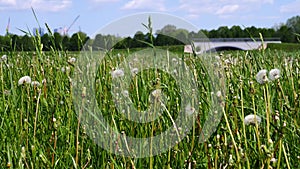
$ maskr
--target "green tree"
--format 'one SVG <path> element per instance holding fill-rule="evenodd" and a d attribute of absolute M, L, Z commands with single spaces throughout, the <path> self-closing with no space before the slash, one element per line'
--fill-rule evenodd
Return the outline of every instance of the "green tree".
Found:
<path fill-rule="evenodd" d="M 69 47 L 68 49 L 72 51 L 80 51 L 85 43 L 88 39 L 88 37 L 85 33 L 81 32 L 76 32 L 78 33 L 74 33 L 71 37 L 69 43 Z"/>
<path fill-rule="evenodd" d="M 286 23 L 286 26 L 291 29 L 292 32 L 296 33 L 300 33 L 300 16 L 295 16 L 293 17 L 288 19 Z"/>
<path fill-rule="evenodd" d="M 69 37 L 65 35 L 65 36 L 62 37 L 62 50 L 66 51 L 70 49 L 70 38 Z"/>
<path fill-rule="evenodd" d="M 95 37 L 92 47 L 93 47 L 93 50 L 101 50 L 106 49 L 106 46 L 104 36 L 100 34 L 97 34 Z"/>
<path fill-rule="evenodd" d="M 284 25 L 281 25 L 279 29 L 276 31 L 275 35 L 279 37 L 280 37 L 281 41 L 284 42 L 296 42 L 296 38 L 291 29 L 291 28 L 286 25 L 282 24 Z"/>
<path fill-rule="evenodd" d="M 63 38 L 58 32 L 56 32 L 53 34 L 54 38 L 55 48 L 58 50 L 63 50 L 62 42 Z"/>
<path fill-rule="evenodd" d="M 235 25 L 231 27 L 229 31 L 232 32 L 232 37 L 235 38 L 240 38 L 244 37 L 244 33 L 240 26 L 237 26 Z"/>
<path fill-rule="evenodd" d="M 20 39 L 22 45 L 21 48 L 22 50 L 27 51 L 31 51 L 35 49 L 33 42 L 33 41 L 32 37 L 27 36 L 29 35 L 24 35 L 21 39 L 21 41 Z"/>
<path fill-rule="evenodd" d="M 51 40 L 48 34 L 47 33 L 45 34 L 41 37 L 41 42 L 43 45 L 43 50 L 48 51 L 51 49 L 52 43 L 51 45 Z"/>

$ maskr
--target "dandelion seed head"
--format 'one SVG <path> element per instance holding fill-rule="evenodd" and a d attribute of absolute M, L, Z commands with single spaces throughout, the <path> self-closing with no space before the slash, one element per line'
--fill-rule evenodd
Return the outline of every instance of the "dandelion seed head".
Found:
<path fill-rule="evenodd" d="M 256 78 L 257 82 L 260 84 L 266 84 L 264 83 L 268 82 L 267 71 L 268 70 L 264 69 L 262 70 L 261 70 L 257 73 Z"/>
<path fill-rule="evenodd" d="M 269 138 L 268 143 L 272 144 L 274 142 L 272 141 L 274 140 L 270 139 Z"/>
<path fill-rule="evenodd" d="M 277 159 L 273 157 L 274 158 L 271 158 L 270 162 L 275 163 L 277 162 Z"/>
<path fill-rule="evenodd" d="M 185 112 L 187 115 L 191 115 L 195 112 L 195 108 L 193 107 L 189 104 L 185 107 Z"/>
<path fill-rule="evenodd" d="M 219 99 L 222 95 L 221 91 L 217 91 L 216 96 L 217 94 L 217 96 Z"/>
<path fill-rule="evenodd" d="M 28 76 L 24 76 L 20 78 L 18 82 L 18 85 L 29 84 L 31 83 L 31 78 Z"/>
<path fill-rule="evenodd" d="M 62 67 L 61 70 L 64 74 L 66 70 L 65 67 Z"/>
<path fill-rule="evenodd" d="M 131 71 L 132 74 L 135 75 L 138 73 L 138 68 L 132 68 Z"/>
<path fill-rule="evenodd" d="M 172 58 L 172 62 L 177 65 L 178 64 L 178 60 L 176 58 Z"/>
<path fill-rule="evenodd" d="M 73 57 L 69 59 L 68 62 L 73 64 L 74 63 L 76 62 L 76 58 Z"/>
<path fill-rule="evenodd" d="M 129 97 L 129 91 L 127 90 L 123 90 L 125 91 L 122 91 L 123 96 L 125 97 Z"/>
<path fill-rule="evenodd" d="M 154 98 L 159 98 L 161 95 L 162 94 L 162 90 L 160 89 L 156 89 L 151 92 L 152 96 L 156 97 Z"/>
<path fill-rule="evenodd" d="M 37 81 L 32 81 L 31 84 L 31 86 L 38 87 L 40 86 L 40 83 Z"/>
<path fill-rule="evenodd" d="M 284 120 L 283 127 L 286 127 L 286 122 Z"/>
<path fill-rule="evenodd" d="M 1 56 L 0 63 L 2 61 L 6 61 L 7 59 L 7 55 L 2 55 L 2 58 Z"/>
<path fill-rule="evenodd" d="M 244 123 L 245 125 L 254 124 L 257 122 L 258 124 L 261 123 L 261 117 L 258 116 L 253 114 L 249 114 L 251 115 L 247 115 L 244 120 Z"/>
<path fill-rule="evenodd" d="M 117 69 L 111 72 L 112 78 L 116 78 L 124 76 L 124 71 L 120 69 Z"/>
<path fill-rule="evenodd" d="M 280 70 L 276 68 L 277 69 L 273 69 L 269 71 L 269 78 L 272 82 L 273 81 L 280 78 Z"/>

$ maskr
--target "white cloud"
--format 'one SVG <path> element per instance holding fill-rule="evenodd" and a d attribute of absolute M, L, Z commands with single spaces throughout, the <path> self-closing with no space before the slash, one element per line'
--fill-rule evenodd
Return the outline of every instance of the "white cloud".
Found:
<path fill-rule="evenodd" d="M 156 1 L 152 0 L 132 0 L 130 1 L 123 6 L 122 9 L 130 10 L 131 9 L 149 9 L 159 11 L 164 11 L 166 10 L 164 5 L 164 1 L 162 0 L 154 0 Z"/>
<path fill-rule="evenodd" d="M 217 10 L 216 14 L 218 15 L 222 15 L 235 12 L 239 9 L 239 5 L 235 5 L 237 4 L 233 5 L 226 5 L 221 8 Z"/>
<path fill-rule="evenodd" d="M 91 0 L 92 2 L 97 3 L 103 3 L 114 2 L 118 2 L 121 0 Z"/>
<path fill-rule="evenodd" d="M 72 4 L 72 0 L 0 0 L 0 9 L 3 10 L 13 10 L 26 9 L 30 9 L 31 7 L 36 10 L 51 11 L 59 11 L 64 9 L 68 7 Z"/>
<path fill-rule="evenodd" d="M 15 5 L 16 4 L 16 0 L 0 0 L 0 6 L 5 5 Z"/>
<path fill-rule="evenodd" d="M 273 4 L 275 0 L 191 0 L 187 1 L 183 0 L 179 0 L 180 6 L 178 7 L 178 11 L 186 11 L 188 17 L 189 16 L 193 16 L 193 18 L 196 18 L 196 15 L 216 15 L 221 18 L 229 18 L 236 15 L 237 16 L 241 17 L 250 13 L 254 13 L 252 12 L 258 10 L 264 5 L 269 4 Z"/>
<path fill-rule="evenodd" d="M 285 13 L 299 13 L 300 5 L 300 0 L 295 0 L 297 1 L 294 1 L 288 4 L 284 5 L 283 4 L 280 8 L 280 12 Z"/>
<path fill-rule="evenodd" d="M 272 4 L 274 3 L 274 0 L 243 0 L 240 2 L 249 3 L 256 3 L 263 4 L 267 3 Z"/>

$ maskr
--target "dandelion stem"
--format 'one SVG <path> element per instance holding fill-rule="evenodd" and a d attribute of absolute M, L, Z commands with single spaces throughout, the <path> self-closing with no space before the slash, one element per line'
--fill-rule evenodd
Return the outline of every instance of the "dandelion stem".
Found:
<path fill-rule="evenodd" d="M 282 147 L 285 159 L 286 160 L 287 168 L 290 169 L 289 161 L 286 153 L 284 144 L 283 143 Z"/>
<path fill-rule="evenodd" d="M 224 109 L 224 106 L 222 109 L 223 113 L 226 123 L 227 127 L 229 131 L 230 136 L 231 136 L 234 147 L 236 152 L 237 160 L 237 164 L 239 164 L 239 168 L 241 168 L 240 162 L 240 158 L 238 149 L 233 135 L 232 132 L 232 131 L 230 127 L 229 121 L 228 121 L 226 113 Z"/>
<path fill-rule="evenodd" d="M 256 121 L 255 126 L 255 131 L 257 139 L 257 143 L 259 152 L 260 155 L 261 153 L 261 147 L 260 149 L 261 145 L 260 140 L 260 136 L 258 128 L 258 124 Z M 256 117 L 257 113 L 256 112 L 255 103 L 255 99 L 253 94 L 252 99 L 253 109 L 255 117 Z"/>
<path fill-rule="evenodd" d="M 270 143 L 270 139 L 271 141 L 270 134 L 270 98 L 268 89 L 268 85 L 266 84 L 264 88 L 265 101 L 266 111 L 266 117 L 267 127 L 266 125 L 267 129 L 267 141 L 269 145 Z M 267 168 L 269 168 L 270 164 L 270 159 L 272 158 L 268 157 L 267 160 Z"/>
<path fill-rule="evenodd" d="M 280 139 L 279 142 L 279 154 L 277 164 L 277 169 L 280 169 L 281 153 L 282 153 L 282 139 Z"/>
<path fill-rule="evenodd" d="M 38 116 L 39 104 L 41 93 L 39 90 L 38 95 L 36 107 L 35 117 L 34 124 L 34 134 L 33 139 L 34 137 L 34 144 L 35 142 L 36 137 L 35 139 L 36 136 L 36 127 Z"/>
<path fill-rule="evenodd" d="M 244 105 L 243 98 L 244 100 L 243 95 L 243 90 L 244 89 L 240 88 L 241 100 L 241 104 L 242 118 L 244 121 L 245 116 L 244 118 L 245 115 L 244 114 Z M 245 123 L 243 122 L 243 127 L 244 141 L 246 149 L 247 150 L 248 150 L 247 139 L 245 127 Z M 247 152 L 246 150 L 245 155 L 247 163 L 247 168 L 250 169 L 250 165 L 247 153 Z M 255 123 L 257 124 L 257 120 L 254 121 L 256 121 Z M 241 86 L 243 86 L 242 83 Z"/>

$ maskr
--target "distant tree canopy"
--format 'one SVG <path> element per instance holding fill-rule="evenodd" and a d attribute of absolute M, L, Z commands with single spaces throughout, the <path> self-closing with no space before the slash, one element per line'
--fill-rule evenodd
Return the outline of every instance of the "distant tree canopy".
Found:
<path fill-rule="evenodd" d="M 154 45 L 158 46 L 175 45 L 180 45 L 188 43 L 189 39 L 202 38 L 250 38 L 248 37 L 258 38 L 260 32 L 264 38 L 279 38 L 283 42 L 287 42 L 292 43 L 299 42 L 300 26 L 300 16 L 295 16 L 287 20 L 285 24 L 282 23 L 271 28 L 257 28 L 253 26 L 244 28 L 244 29 L 239 26 L 235 25 L 231 27 L 222 26 L 217 29 L 207 30 L 202 29 L 197 32 L 190 32 L 187 30 L 179 28 L 173 25 L 166 25 L 161 30 L 157 30 L 153 36 L 148 33 L 144 34 L 143 32 L 139 31 L 134 34 L 133 37 L 127 37 L 123 38 L 112 35 L 106 35 L 98 34 L 92 40 L 83 32 L 77 32 L 70 36 L 55 33 L 51 35 L 47 33 L 40 37 L 42 42 L 44 51 L 54 50 L 75 51 L 80 51 L 85 43 L 89 43 L 88 45 L 95 50 L 102 49 L 108 49 L 115 48 L 119 49 L 126 48 L 138 48 L 145 47 L 151 43 L 151 35 L 153 40 Z M 4 36 L 0 36 L 0 51 L 9 51 L 13 50 L 18 51 L 28 51 L 35 50 L 34 38 L 38 37 L 27 35 L 28 34 L 22 36 L 8 33 Z"/>

